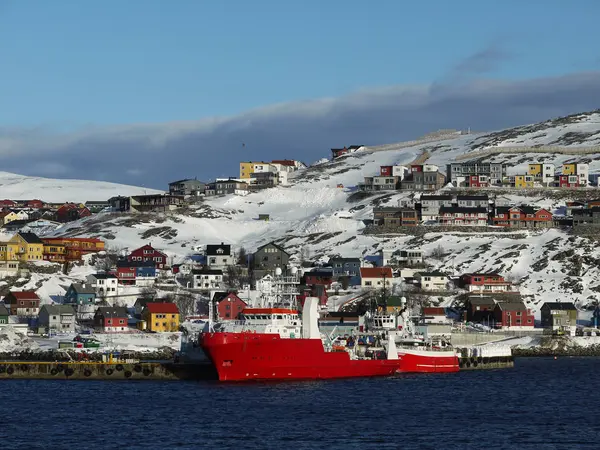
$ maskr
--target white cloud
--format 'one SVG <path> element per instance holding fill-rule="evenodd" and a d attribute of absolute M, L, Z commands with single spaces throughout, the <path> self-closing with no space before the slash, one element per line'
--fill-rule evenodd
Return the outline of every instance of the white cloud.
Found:
<path fill-rule="evenodd" d="M 542 79 L 512 81 L 492 80 L 476 80 L 467 82 L 409 86 L 394 86 L 361 91 L 342 97 L 278 104 L 251 110 L 237 116 L 154 124 L 133 124 L 114 127 L 88 127 L 72 133 L 58 134 L 42 128 L 22 129 L 0 129 L 0 163 L 4 168 L 28 175 L 64 175 L 74 170 L 79 178 L 102 179 L 106 173 L 109 181 L 127 182 L 129 176 L 140 176 L 147 185 L 162 188 L 169 180 L 196 176 L 206 180 L 226 174 L 236 175 L 239 161 L 251 159 L 294 158 L 310 162 L 329 155 L 329 148 L 356 143 L 374 145 L 410 139 L 440 128 L 491 130 L 544 120 L 548 118 L 594 109 L 600 96 L 600 72 L 589 72 Z"/>

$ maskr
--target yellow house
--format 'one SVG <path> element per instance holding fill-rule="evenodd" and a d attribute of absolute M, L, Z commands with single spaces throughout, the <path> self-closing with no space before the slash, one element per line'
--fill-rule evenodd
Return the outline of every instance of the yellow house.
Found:
<path fill-rule="evenodd" d="M 12 244 L 15 245 L 15 259 L 22 261 L 39 261 L 43 260 L 43 253 L 44 245 L 40 238 L 36 234 L 28 232 L 29 233 L 18 233 L 11 238 L 8 244 Z"/>
<path fill-rule="evenodd" d="M 19 220 L 19 217 L 15 212 L 11 211 L 7 211 L 3 212 L 0 212 L 0 224 L 5 225 L 15 220 Z"/>
<path fill-rule="evenodd" d="M 533 176 L 537 176 L 541 177 L 543 173 L 543 165 L 538 163 L 530 163 L 529 166 L 528 171 L 528 175 Z"/>
<path fill-rule="evenodd" d="M 142 313 L 142 319 L 145 323 L 146 331 L 157 332 L 175 332 L 179 330 L 180 320 L 180 314 L 177 305 L 173 303 L 158 303 L 148 302 Z"/>
<path fill-rule="evenodd" d="M 254 171 L 254 162 L 241 162 L 240 165 L 240 179 L 250 179 L 251 175 Z"/>
<path fill-rule="evenodd" d="M 515 178 L 515 188 L 529 188 L 534 187 L 534 185 L 533 176 L 529 175 L 516 175 Z"/>
<path fill-rule="evenodd" d="M 573 163 L 569 164 L 563 164 L 562 169 L 562 175 L 576 175 L 577 173 L 577 165 L 576 163 Z"/>
<path fill-rule="evenodd" d="M 0 242 L 0 261 L 18 261 L 17 254 L 18 244 L 13 243 L 9 241 L 5 242 Z"/>

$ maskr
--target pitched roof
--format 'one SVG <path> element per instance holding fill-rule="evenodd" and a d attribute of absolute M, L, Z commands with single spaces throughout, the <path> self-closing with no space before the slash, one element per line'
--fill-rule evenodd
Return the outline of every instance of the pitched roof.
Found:
<path fill-rule="evenodd" d="M 451 200 L 453 199 L 452 195 L 430 195 L 422 194 L 420 199 L 421 201 L 430 200 Z"/>
<path fill-rule="evenodd" d="M 207 245 L 206 248 L 206 255 L 224 255 L 228 256 L 231 255 L 231 245 L 230 245 L 222 243 L 219 245 Z M 217 253 L 219 249 L 223 250 L 223 253 Z"/>
<path fill-rule="evenodd" d="M 356 257 L 332 257 L 334 258 L 330 258 L 329 263 L 336 262 L 343 263 L 347 263 L 351 262 L 356 263 L 354 262 L 360 263 L 360 258 Z"/>
<path fill-rule="evenodd" d="M 498 306 L 501 310 L 508 311 L 523 311 L 527 310 L 525 304 L 521 301 L 517 302 L 506 302 L 497 303 L 497 308 Z"/>
<path fill-rule="evenodd" d="M 273 242 L 270 242 L 262 246 L 258 247 L 255 253 L 270 245 L 275 247 L 276 248 L 280 251 L 284 253 L 289 256 L 289 253 L 282 247 L 278 245 Z"/>
<path fill-rule="evenodd" d="M 223 271 L 220 269 L 212 269 L 205 268 L 201 269 L 193 269 L 192 272 L 193 275 L 223 275 Z"/>
<path fill-rule="evenodd" d="M 71 285 L 76 294 L 94 294 L 96 293 L 94 289 L 91 286 L 80 283 L 74 283 Z"/>
<path fill-rule="evenodd" d="M 161 251 L 156 249 L 150 244 L 147 244 L 134 250 L 130 253 L 130 254 L 140 250 L 152 250 L 156 252 L 161 254 L 166 257 L 166 254 Z"/>
<path fill-rule="evenodd" d="M 182 179 L 180 180 L 174 181 L 169 183 L 169 187 L 171 185 L 182 183 L 188 181 L 195 181 L 191 179 Z"/>
<path fill-rule="evenodd" d="M 49 315 L 74 315 L 75 311 L 73 307 L 69 305 L 43 305 L 41 309 L 47 311 Z"/>
<path fill-rule="evenodd" d="M 31 244 L 43 244 L 43 242 L 35 233 L 27 232 L 22 232 L 18 234 L 28 243 Z"/>
<path fill-rule="evenodd" d="M 492 297 L 486 296 L 470 296 L 467 301 L 471 304 L 475 306 L 480 305 L 495 305 L 496 301 Z"/>
<path fill-rule="evenodd" d="M 449 206 L 441 206 L 439 211 L 440 215 L 446 212 L 451 213 L 486 213 L 488 212 L 487 208 L 483 207 L 469 207 Z"/>
<path fill-rule="evenodd" d="M 10 315 L 8 310 L 4 304 L 5 303 L 0 303 L 0 316 L 6 316 Z"/>
<path fill-rule="evenodd" d="M 447 274 L 444 273 L 440 271 L 432 271 L 430 272 L 419 272 L 415 273 L 417 274 L 423 277 L 423 276 L 436 277 L 447 277 Z"/>
<path fill-rule="evenodd" d="M 151 303 L 147 303 L 145 308 L 152 314 L 161 313 L 175 314 L 179 314 L 179 310 L 176 304 L 172 303 L 162 302 L 153 302 Z"/>
<path fill-rule="evenodd" d="M 15 298 L 19 300 L 40 300 L 40 299 L 37 294 L 33 291 L 12 291 L 7 295 L 11 295 Z"/>
<path fill-rule="evenodd" d="M 239 300 L 243 302 L 243 300 L 234 292 L 227 292 L 224 291 L 220 292 L 215 292 L 213 296 L 213 302 L 218 303 L 228 298 L 229 297 Z"/>
<path fill-rule="evenodd" d="M 127 309 L 123 307 L 99 307 L 96 312 L 96 314 L 100 315 L 106 318 L 127 318 L 128 314 Z"/>
<path fill-rule="evenodd" d="M 381 267 L 369 268 L 364 267 L 360 268 L 360 278 L 382 278 L 384 277 L 389 278 L 393 277 L 392 269 L 389 267 Z"/>
<path fill-rule="evenodd" d="M 573 310 L 577 311 L 577 309 L 573 303 L 571 302 L 547 302 L 542 305 L 542 308 L 545 307 L 549 308 L 551 310 Z"/>
<path fill-rule="evenodd" d="M 457 197 L 457 201 L 462 200 L 476 200 L 487 201 L 489 200 L 488 195 L 484 194 L 486 195 L 458 195 Z"/>
<path fill-rule="evenodd" d="M 352 145 L 347 148 L 350 150 L 356 150 L 364 146 L 365 145 Z"/>
<path fill-rule="evenodd" d="M 114 274 L 100 273 L 97 273 L 90 275 L 97 279 L 99 280 L 102 279 L 117 278 Z"/>
<path fill-rule="evenodd" d="M 291 160 L 273 160 L 272 163 L 275 164 L 279 164 L 285 166 L 295 166 L 295 161 Z"/>
<path fill-rule="evenodd" d="M 445 308 L 441 307 L 424 307 L 422 310 L 422 315 L 441 315 L 445 316 L 446 315 Z"/>

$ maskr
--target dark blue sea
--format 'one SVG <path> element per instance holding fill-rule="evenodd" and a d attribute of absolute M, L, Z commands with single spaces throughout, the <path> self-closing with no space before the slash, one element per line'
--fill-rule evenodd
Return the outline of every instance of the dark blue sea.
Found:
<path fill-rule="evenodd" d="M 600 449 L 600 421 L 597 410 L 600 400 L 597 378 L 600 370 L 600 358 L 517 358 L 515 369 L 463 372 L 458 374 L 405 376 L 391 378 L 288 383 L 222 384 L 215 382 L 163 382 L 11 381 L 0 382 L 0 408 L 3 418 L 0 428 L 0 449 L 12 449 L 290 449 Z"/>

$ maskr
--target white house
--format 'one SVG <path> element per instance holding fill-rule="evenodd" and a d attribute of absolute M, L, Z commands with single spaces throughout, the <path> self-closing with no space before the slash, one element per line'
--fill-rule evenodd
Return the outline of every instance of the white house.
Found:
<path fill-rule="evenodd" d="M 428 324 L 436 324 L 448 323 L 450 320 L 447 318 L 444 307 L 424 307 L 421 312 L 421 322 Z"/>
<path fill-rule="evenodd" d="M 390 288 L 392 284 L 393 275 L 391 267 L 375 267 L 371 268 L 363 267 L 360 269 L 361 283 L 361 287 L 366 288 L 379 289 L 386 288 Z"/>
<path fill-rule="evenodd" d="M 224 268 L 228 266 L 234 265 L 234 257 L 231 250 L 231 245 L 227 245 L 222 243 L 218 245 L 207 245 L 206 248 L 207 265 L 211 268 L 216 269 Z"/>
<path fill-rule="evenodd" d="M 12 260 L 10 261 L 0 261 L 0 278 L 18 276 L 19 272 L 19 260 Z"/>
<path fill-rule="evenodd" d="M 428 291 L 446 291 L 448 279 L 447 275 L 441 272 L 434 271 L 432 272 L 419 272 L 415 274 L 415 279 L 417 279 L 422 289 Z"/>
<path fill-rule="evenodd" d="M 97 274 L 88 275 L 86 278 L 87 283 L 89 283 L 96 292 L 97 296 L 114 296 L 118 295 L 119 289 L 118 283 L 118 279 L 115 275 L 109 274 L 95 273 Z M 137 279 L 136 282 L 137 285 Z"/>
<path fill-rule="evenodd" d="M 223 281 L 223 271 L 219 269 L 201 269 L 199 270 L 192 270 L 193 282 L 193 289 L 219 289 Z"/>
<path fill-rule="evenodd" d="M 423 251 L 418 249 L 414 249 L 410 250 L 402 250 L 395 252 L 394 257 L 397 262 L 406 265 L 410 266 L 423 263 Z"/>
<path fill-rule="evenodd" d="M 17 220 L 28 220 L 29 218 L 29 213 L 28 215 L 26 211 L 21 210 L 17 211 L 13 211 L 17 217 L 16 221 Z"/>
<path fill-rule="evenodd" d="M 401 181 L 402 180 L 409 174 L 410 170 L 411 169 L 407 166 L 403 165 L 394 165 L 392 168 L 392 176 L 397 177 L 399 177 Z"/>

